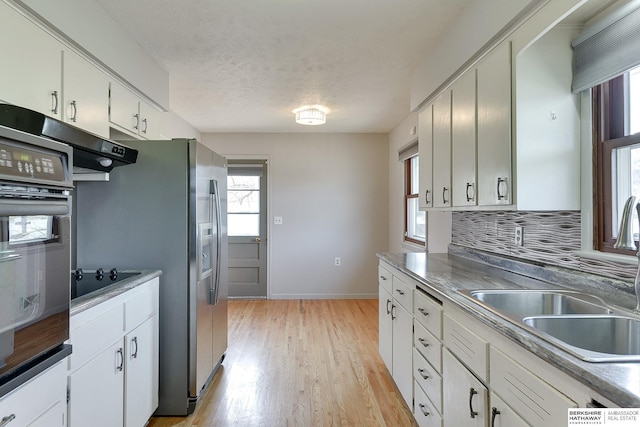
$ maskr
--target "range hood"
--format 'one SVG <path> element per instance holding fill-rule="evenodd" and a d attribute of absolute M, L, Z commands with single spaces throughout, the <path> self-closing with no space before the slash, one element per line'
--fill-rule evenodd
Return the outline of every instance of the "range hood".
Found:
<path fill-rule="evenodd" d="M 74 169 L 87 170 L 101 172 L 109 172 L 115 167 L 135 163 L 137 159 L 138 151 L 120 143 L 109 140 L 83 130 L 64 122 L 54 119 L 36 111 L 9 104 L 0 104 L 0 125 L 35 135 L 52 139 L 70 145 L 73 149 L 73 163 Z"/>

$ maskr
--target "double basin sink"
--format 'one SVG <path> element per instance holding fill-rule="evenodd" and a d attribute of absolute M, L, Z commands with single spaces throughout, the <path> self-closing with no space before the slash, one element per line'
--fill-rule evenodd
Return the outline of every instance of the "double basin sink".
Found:
<path fill-rule="evenodd" d="M 498 315 L 518 323 L 527 330 L 583 360 L 590 362 L 640 362 L 640 318 L 615 313 L 606 303 L 599 298 L 575 291 L 547 290 L 475 290 L 459 292 Z"/>

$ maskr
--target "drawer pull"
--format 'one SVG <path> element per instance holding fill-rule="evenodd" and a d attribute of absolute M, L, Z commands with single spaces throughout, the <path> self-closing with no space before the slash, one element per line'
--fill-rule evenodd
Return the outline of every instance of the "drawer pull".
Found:
<path fill-rule="evenodd" d="M 424 416 L 428 416 L 431 414 L 426 410 L 426 406 L 423 404 L 419 404 L 419 407 Z"/>
<path fill-rule="evenodd" d="M 473 402 L 472 400 L 474 395 L 478 394 L 478 393 L 474 388 L 470 388 L 469 395 L 469 404 L 470 418 L 475 418 L 478 414 L 478 412 L 474 411 L 473 408 Z"/>
<path fill-rule="evenodd" d="M 2 427 L 6 426 L 12 421 L 16 418 L 15 414 L 11 414 L 11 415 L 4 417 L 0 420 L 0 427 Z"/>
<path fill-rule="evenodd" d="M 400 289 L 396 289 L 396 292 L 400 295 L 402 296 L 406 293 Z"/>
<path fill-rule="evenodd" d="M 385 281 L 388 279 L 384 276 L 382 275 L 378 276 L 384 281 Z"/>
<path fill-rule="evenodd" d="M 495 427 L 495 419 L 497 415 L 500 415 L 500 411 L 495 407 L 492 407 L 492 414 L 491 423 L 491 427 Z"/>
<path fill-rule="evenodd" d="M 426 380 L 427 378 L 428 380 L 429 376 L 425 374 L 425 370 L 421 368 L 419 369 L 418 370 L 418 371 L 421 377 Z"/>
<path fill-rule="evenodd" d="M 424 309 L 425 308 L 420 307 L 419 309 L 418 307 L 418 310 L 422 315 L 427 316 L 429 315 L 429 312 Z"/>
<path fill-rule="evenodd" d="M 429 345 L 429 343 L 423 338 L 419 338 L 418 340 L 424 347 L 428 347 Z"/>

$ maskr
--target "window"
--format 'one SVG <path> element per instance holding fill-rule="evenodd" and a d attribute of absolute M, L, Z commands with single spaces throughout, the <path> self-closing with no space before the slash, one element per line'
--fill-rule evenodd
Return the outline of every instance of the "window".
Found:
<path fill-rule="evenodd" d="M 599 251 L 633 254 L 633 251 L 617 250 L 613 248 L 616 238 L 624 204 L 630 196 L 640 197 L 640 66 L 593 88 L 593 129 L 596 163 L 595 178 L 596 198 L 595 202 L 596 218 L 595 246 Z M 638 221 L 636 217 L 632 220 L 636 242 L 638 239 Z"/>
<path fill-rule="evenodd" d="M 260 176 L 247 176 L 234 174 L 234 169 L 230 167 L 228 179 L 228 236 L 260 236 Z"/>
<path fill-rule="evenodd" d="M 404 160 L 405 170 L 405 195 L 404 199 L 405 209 L 405 241 L 422 245 L 425 243 L 426 233 L 426 217 L 425 212 L 419 210 L 419 178 L 418 180 L 419 160 L 417 155 Z"/>

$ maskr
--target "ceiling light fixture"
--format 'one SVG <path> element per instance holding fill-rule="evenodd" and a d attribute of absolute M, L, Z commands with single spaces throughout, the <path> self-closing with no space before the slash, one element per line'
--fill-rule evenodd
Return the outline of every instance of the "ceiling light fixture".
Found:
<path fill-rule="evenodd" d="M 295 118 L 296 123 L 304 125 L 321 125 L 326 123 L 326 114 L 328 111 L 326 108 L 318 105 L 311 105 L 313 106 L 305 105 L 307 106 L 300 107 L 294 110 Z"/>

